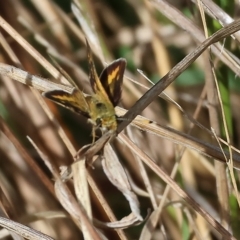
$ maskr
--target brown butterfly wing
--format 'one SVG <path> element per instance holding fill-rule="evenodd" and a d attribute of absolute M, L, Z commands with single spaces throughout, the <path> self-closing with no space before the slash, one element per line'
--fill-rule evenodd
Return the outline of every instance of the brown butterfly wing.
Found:
<path fill-rule="evenodd" d="M 122 58 L 119 59 L 113 62 L 108 66 L 105 68 L 101 74 L 100 78 L 98 77 L 95 66 L 93 60 L 92 53 L 89 45 L 87 41 L 86 40 L 88 57 L 89 69 L 89 77 L 92 88 L 94 93 L 96 94 L 101 98 L 107 100 L 107 99 L 111 102 L 113 106 L 117 105 L 121 97 L 121 88 L 123 80 L 124 71 L 126 66 L 126 60 Z"/>
<path fill-rule="evenodd" d="M 103 96 L 103 98 L 108 99 L 107 92 L 106 94 L 105 90 L 102 85 L 96 71 L 95 65 L 93 59 L 92 54 L 88 41 L 86 40 L 87 49 L 87 53 L 89 69 L 89 78 L 92 89 L 94 93 L 100 96 Z"/>
<path fill-rule="evenodd" d="M 124 73 L 126 66 L 126 61 L 123 57 L 114 61 L 103 70 L 100 76 L 100 80 L 109 98 L 114 106 L 116 106 L 119 102 L 121 97 L 121 93 L 123 80 Z"/>
<path fill-rule="evenodd" d="M 90 118 L 89 111 L 89 107 L 83 94 L 83 93 L 76 89 L 75 88 L 71 94 L 70 94 L 62 90 L 54 90 L 46 92 L 45 91 L 42 95 L 47 98 L 60 105 L 74 112 L 82 115 L 88 118 Z"/>

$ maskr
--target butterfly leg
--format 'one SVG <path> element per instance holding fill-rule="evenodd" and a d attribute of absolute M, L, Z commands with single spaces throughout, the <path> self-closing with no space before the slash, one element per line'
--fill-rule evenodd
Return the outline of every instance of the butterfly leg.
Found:
<path fill-rule="evenodd" d="M 94 144 L 96 137 L 96 128 L 97 130 L 96 126 L 93 126 L 92 131 L 92 135 L 93 139 L 92 140 L 92 144 Z"/>

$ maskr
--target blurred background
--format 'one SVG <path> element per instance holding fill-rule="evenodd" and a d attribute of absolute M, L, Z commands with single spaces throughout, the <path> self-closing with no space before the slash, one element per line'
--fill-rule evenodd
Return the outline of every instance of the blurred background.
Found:
<path fill-rule="evenodd" d="M 84 23 L 80 26 L 71 10 L 71 1 L 46 0 L 41 1 L 13 0 L 0 2 L 0 16 L 38 52 L 54 65 L 52 58 L 66 71 L 82 91 L 91 95 L 92 91 L 89 83 L 85 38 L 90 42 L 98 74 L 112 61 L 121 57 L 128 61 L 119 106 L 129 110 L 153 84 L 158 82 L 167 72 L 204 41 L 207 35 L 211 35 L 232 19 L 237 19 L 239 14 L 239 3 L 235 1 L 204 1 L 203 5 L 198 5 L 198 1 L 170 1 L 102 0 L 78 1 L 81 7 L 79 18 Z M 49 211 L 64 211 L 53 191 L 53 177 L 36 151 L 26 138 L 28 135 L 44 153 L 55 167 L 68 166 L 75 160 L 59 135 L 57 126 L 49 118 L 39 103 L 38 97 L 29 87 L 0 75 L 0 113 L 1 117 L 0 152 L 1 215 L 32 227 L 57 239 L 83 239 L 81 232 L 69 217 L 65 218 L 49 214 Z M 239 45 L 237 35 L 234 40 L 228 37 L 199 58 L 176 79 L 164 92 L 177 103 L 169 102 L 159 96 L 141 114 L 161 126 L 169 126 L 183 133 L 187 133 L 209 144 L 217 145 L 215 140 L 207 131 L 196 126 L 178 109 L 177 104 L 206 128 L 214 128 L 217 135 L 224 139 L 228 136 L 232 145 L 239 149 L 239 91 L 240 87 L 238 74 L 239 68 Z M 187 192 L 212 216 L 239 239 L 239 211 L 238 200 L 226 165 L 188 149 L 182 154 L 180 147 L 170 135 L 168 140 L 160 136 L 130 126 L 125 132 L 168 176 L 176 166 L 174 181 Z M 155 204 L 150 200 L 145 181 L 137 163 L 139 159 L 121 141 L 116 140 L 113 147 L 122 164 L 129 173 L 140 203 L 141 215 L 146 218 L 148 209 L 153 210 L 163 200 L 163 207 L 156 225 L 152 230 L 152 239 L 220 239 L 220 235 L 201 217 L 184 203 L 173 189 L 162 199 L 166 186 L 159 176 L 146 167 L 147 176 L 156 199 Z M 15 66 L 32 74 L 57 82 L 45 67 L 34 58 L 29 47 L 20 46 L 17 40 L 18 36 L 8 33 L 1 28 L 0 62 Z M 46 100 L 48 106 L 76 150 L 92 142 L 92 127 L 85 118 Z M 98 160 L 89 171 L 118 220 L 128 215 L 130 210 L 126 199 L 109 181 L 103 172 L 100 162 Z M 108 239 L 139 239 L 146 222 L 142 224 L 125 229 L 122 237 L 113 230 L 102 230 Z M 94 217 L 102 221 L 109 221 L 94 192 L 90 190 Z M 236 171 L 232 176 L 239 185 L 239 175 Z M 33 214 L 46 212 L 46 215 L 40 217 Z M 140 74 L 137 70 L 141 70 L 144 74 Z M 73 191 L 72 184 L 68 187 Z M 224 120 L 228 130 L 223 125 Z M 8 236 L 2 239 L 12 239 Z"/>

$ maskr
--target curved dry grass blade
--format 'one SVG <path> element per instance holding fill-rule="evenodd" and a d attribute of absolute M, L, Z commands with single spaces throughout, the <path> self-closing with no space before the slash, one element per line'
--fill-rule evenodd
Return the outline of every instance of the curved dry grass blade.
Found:
<path fill-rule="evenodd" d="M 141 221 L 143 220 L 140 214 L 139 203 L 139 202 L 136 195 L 135 194 L 132 190 L 130 185 L 126 174 L 115 153 L 110 144 L 111 143 L 107 143 L 104 147 L 104 152 L 102 162 L 102 166 L 105 173 L 107 177 L 115 187 L 117 187 L 122 193 L 128 201 L 133 214 L 135 215 L 136 219 L 136 220 Z"/>
<path fill-rule="evenodd" d="M 94 224 L 100 228 L 104 228 L 119 229 L 125 229 L 131 226 L 135 226 L 140 224 L 143 223 L 139 221 L 138 217 L 133 213 L 132 213 L 118 221 L 108 222 L 101 222 L 95 219 L 94 220 Z"/>

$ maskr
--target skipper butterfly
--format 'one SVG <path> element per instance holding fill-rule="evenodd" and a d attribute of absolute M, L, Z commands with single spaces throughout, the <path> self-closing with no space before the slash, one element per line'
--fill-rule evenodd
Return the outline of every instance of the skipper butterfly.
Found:
<path fill-rule="evenodd" d="M 100 128 L 103 132 L 111 130 L 112 131 L 116 131 L 117 127 L 117 119 L 114 107 L 119 103 L 121 96 L 121 89 L 123 81 L 123 77 L 126 65 L 126 61 L 123 57 L 114 61 L 105 68 L 103 70 L 99 77 L 97 74 L 90 47 L 86 40 L 87 50 L 87 54 L 89 69 L 89 78 L 93 93 L 93 95 L 89 95 L 85 96 L 84 93 L 75 86 L 73 92 L 69 93 L 63 90 L 55 90 L 44 92 L 43 96 L 62 106 L 82 115 L 88 118 L 94 127 L 93 132 L 93 136 L 95 136 L 95 129 Z"/>

